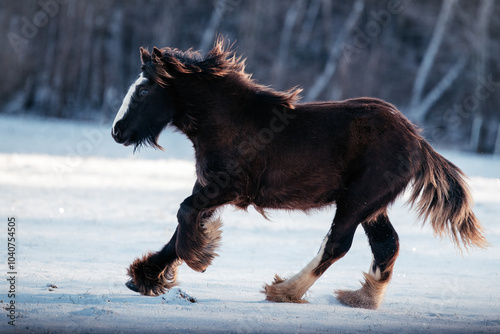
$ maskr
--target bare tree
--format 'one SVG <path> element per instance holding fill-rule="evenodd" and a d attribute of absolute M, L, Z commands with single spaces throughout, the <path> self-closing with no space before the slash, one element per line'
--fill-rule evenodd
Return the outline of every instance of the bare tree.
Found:
<path fill-rule="evenodd" d="M 312 32 L 320 10 L 321 6 L 321 0 L 312 0 L 309 5 L 307 12 L 298 40 L 298 48 L 305 48 L 310 39 Z"/>
<path fill-rule="evenodd" d="M 427 120 L 426 129 L 442 131 L 443 135 L 433 137 L 435 142 L 456 145 L 483 152 L 500 151 L 499 116 L 500 65 L 492 59 L 500 52 L 500 21 L 494 19 L 500 14 L 500 2 L 493 0 L 466 1 L 450 0 L 393 1 L 359 0 L 348 2 L 326 0 L 256 1 L 230 0 L 175 0 L 163 1 L 151 0 L 53 1 L 23 0 L 2 2 L 0 13 L 0 69 L 3 79 L 0 83 L 0 112 L 37 114 L 53 117 L 86 118 L 105 120 L 113 117 L 127 88 L 140 69 L 138 47 L 169 46 L 184 49 L 194 46 L 205 51 L 209 49 L 216 34 L 220 32 L 237 42 L 237 52 L 249 59 L 247 68 L 260 83 L 271 83 L 280 89 L 292 82 L 304 86 L 307 101 L 323 98 L 334 99 L 365 95 L 380 97 L 399 105 L 408 106 L 408 116 L 420 122 Z M 382 35 L 377 30 L 376 24 L 384 29 Z M 366 40 L 364 46 L 358 46 L 362 38 Z M 460 105 L 462 110 L 455 109 L 452 105 Z M 396 2 L 402 6 L 392 8 Z M 434 10 L 437 15 L 427 15 Z"/>
<path fill-rule="evenodd" d="M 492 115 L 492 111 L 486 109 L 486 101 L 489 95 L 475 96 L 476 110 L 475 117 L 473 123 L 471 137 L 471 146 L 473 150 L 479 152 L 494 153 L 496 145 L 499 127 L 498 119 Z M 486 77 L 488 72 L 488 63 L 490 56 L 490 41 L 488 32 L 494 6 L 494 0 L 482 0 L 479 6 L 475 29 L 476 71 L 476 87 L 480 87 Z"/>
<path fill-rule="evenodd" d="M 413 87 L 410 103 L 411 116 L 414 120 L 419 121 L 423 120 L 432 103 L 438 99 L 451 84 L 465 64 L 462 65 L 463 60 L 460 60 L 451 68 L 449 73 L 443 78 L 444 82 L 437 85 L 440 86 L 438 91 L 434 90 L 432 94 L 432 98 L 422 105 L 424 88 L 428 78 L 429 73 L 434 63 L 437 54 L 441 45 L 448 22 L 453 12 L 453 8 L 457 0 L 444 0 L 442 5 L 432 37 L 416 75 Z"/>
<path fill-rule="evenodd" d="M 217 0 L 209 21 L 207 26 L 203 33 L 201 41 L 199 46 L 199 50 L 205 51 L 206 53 L 212 44 L 216 34 L 217 27 L 219 26 L 227 6 L 227 0 Z"/>
<path fill-rule="evenodd" d="M 343 27 L 339 32 L 335 41 L 329 51 L 329 56 L 322 72 L 308 92 L 305 98 L 308 101 L 316 100 L 317 98 L 326 87 L 334 75 L 339 60 L 342 54 L 342 49 L 345 41 L 354 28 L 364 8 L 364 0 L 356 0 L 350 13 L 344 23 Z"/>
<path fill-rule="evenodd" d="M 298 16 L 304 4 L 304 0 L 296 0 L 288 9 L 283 26 L 279 47 L 278 54 L 273 66 L 273 81 L 277 87 L 281 87 L 284 81 L 283 74 L 285 66 L 289 57 L 290 46 L 292 41 L 292 36 L 293 30 L 296 24 Z"/>
<path fill-rule="evenodd" d="M 418 104 L 412 107 L 411 116 L 414 121 L 421 122 L 423 121 L 433 105 L 440 99 L 443 95 L 452 85 L 464 69 L 468 59 L 466 56 L 461 56 L 455 63 L 452 67 L 450 67 L 445 75 L 441 79 L 426 95 Z"/>

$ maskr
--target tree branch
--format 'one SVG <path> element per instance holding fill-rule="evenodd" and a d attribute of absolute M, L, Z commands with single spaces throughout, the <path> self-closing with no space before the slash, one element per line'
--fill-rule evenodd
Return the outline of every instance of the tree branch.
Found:
<path fill-rule="evenodd" d="M 444 77 L 440 81 L 425 97 L 419 104 L 413 107 L 412 112 L 412 119 L 417 122 L 421 122 L 424 120 L 430 109 L 439 99 L 453 83 L 464 68 L 467 63 L 468 58 L 462 55 L 457 61 L 448 71 Z"/>

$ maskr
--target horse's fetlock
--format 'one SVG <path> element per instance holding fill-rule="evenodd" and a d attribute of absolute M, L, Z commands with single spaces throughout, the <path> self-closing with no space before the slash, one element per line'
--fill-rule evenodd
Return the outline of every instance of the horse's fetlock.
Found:
<path fill-rule="evenodd" d="M 176 285 L 177 269 L 181 262 L 177 260 L 165 267 L 155 264 L 153 260 L 157 253 L 149 253 L 140 258 L 136 259 L 130 266 L 128 270 L 128 275 L 132 278 L 126 285 L 132 290 L 148 296 L 157 296 L 162 294 L 171 288 Z"/>

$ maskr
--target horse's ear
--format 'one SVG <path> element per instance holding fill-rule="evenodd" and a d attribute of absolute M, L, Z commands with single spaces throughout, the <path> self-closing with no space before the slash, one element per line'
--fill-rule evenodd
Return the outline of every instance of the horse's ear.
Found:
<path fill-rule="evenodd" d="M 160 51 L 157 47 L 153 47 L 153 56 L 160 59 L 162 58 L 162 54 L 161 49 Z"/>
<path fill-rule="evenodd" d="M 147 50 L 141 47 L 140 48 L 141 60 L 143 64 L 144 64 L 151 60 L 151 56 Z"/>

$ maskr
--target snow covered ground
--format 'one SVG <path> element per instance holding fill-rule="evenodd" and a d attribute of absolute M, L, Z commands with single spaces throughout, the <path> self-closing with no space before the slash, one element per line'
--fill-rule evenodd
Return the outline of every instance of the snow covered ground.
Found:
<path fill-rule="evenodd" d="M 333 296 L 334 289 L 358 289 L 362 274 L 370 265 L 371 253 L 361 228 L 349 253 L 329 269 L 307 294 L 308 304 L 281 304 L 266 302 L 260 291 L 264 282 L 270 283 L 275 273 L 287 277 L 297 272 L 314 257 L 334 215 L 334 208 L 312 214 L 273 212 L 268 222 L 254 211 L 242 212 L 229 207 L 223 211 L 223 244 L 213 265 L 204 274 L 194 272 L 184 265 L 179 269 L 180 285 L 161 297 L 143 297 L 125 288 L 127 266 L 132 260 L 150 250 L 158 250 L 168 241 L 176 226 L 177 205 L 190 193 L 195 177 L 191 146 L 186 138 L 167 130 L 160 139 L 167 152 L 144 149 L 132 156 L 132 149 L 115 144 L 109 134 L 109 127 L 89 123 L 0 116 L 0 272 L 8 278 L 7 255 L 8 217 L 16 218 L 16 327 L 8 325 L 9 283 L 3 278 L 0 287 L 1 312 L 0 333 L 123 333 L 229 332 L 234 333 L 358 333 L 370 331 L 377 333 L 496 333 L 500 331 L 500 158 L 452 152 L 441 152 L 469 175 L 475 201 L 475 212 L 484 225 L 492 247 L 486 250 L 474 250 L 461 256 L 448 239 L 435 239 L 428 225 L 421 229 L 414 213 L 404 206 L 404 199 L 397 202 L 389 213 L 400 236 L 401 250 L 384 304 L 376 311 L 349 308 L 340 304 Z M 196 299 L 196 304 L 186 300 L 186 295 Z"/>

